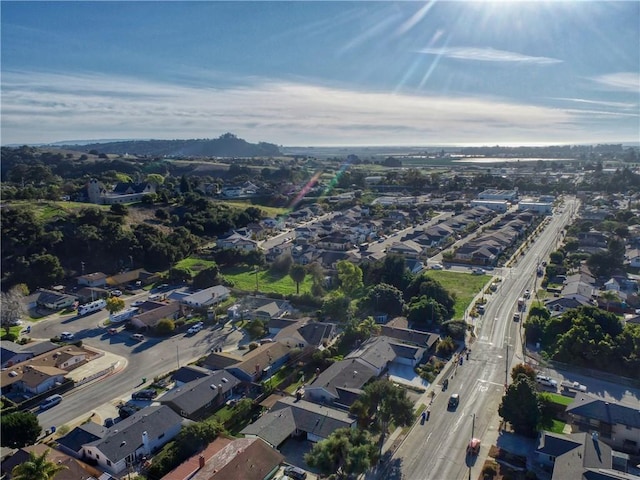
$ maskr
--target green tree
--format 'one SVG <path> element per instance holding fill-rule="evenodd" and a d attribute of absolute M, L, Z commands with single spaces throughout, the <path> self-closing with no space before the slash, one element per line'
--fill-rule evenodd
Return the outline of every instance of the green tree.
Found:
<path fill-rule="evenodd" d="M 536 382 L 536 371 L 530 366 L 524 363 L 520 363 L 512 368 L 511 375 L 512 381 L 515 382 L 519 376 L 523 375 L 527 377 L 532 382 Z"/>
<path fill-rule="evenodd" d="M 610 310 L 610 304 L 613 302 L 617 302 L 621 301 L 619 296 L 615 291 L 611 290 L 605 290 L 605 291 L 601 293 L 600 297 L 605 300 L 606 304 L 606 309 L 608 313 Z"/>
<path fill-rule="evenodd" d="M 43 254 L 31 257 L 29 263 L 29 280 L 27 283 L 29 287 L 32 291 L 39 286 L 49 287 L 60 283 L 65 277 L 64 271 L 57 256 L 49 254 Z"/>
<path fill-rule="evenodd" d="M 126 205 L 122 204 L 112 204 L 110 208 L 110 212 L 115 215 L 124 216 L 128 215 L 128 208 Z"/>
<path fill-rule="evenodd" d="M 260 338 L 265 335 L 267 331 L 266 329 L 266 325 L 264 321 L 259 319 L 253 319 L 246 328 L 247 332 L 253 340 L 254 339 Z"/>
<path fill-rule="evenodd" d="M 182 283 L 190 281 L 192 277 L 192 271 L 187 267 L 178 267 L 176 266 L 169 269 L 168 277 L 169 281 L 177 283 Z"/>
<path fill-rule="evenodd" d="M 219 278 L 219 269 L 217 265 L 214 265 L 199 271 L 194 277 L 192 282 L 193 288 L 198 289 L 204 289 L 209 287 L 214 286 L 220 283 Z"/>
<path fill-rule="evenodd" d="M 296 263 L 290 266 L 289 274 L 292 279 L 296 284 L 296 292 L 299 296 L 300 290 L 300 285 L 304 280 L 306 275 L 306 271 L 303 265 Z"/>
<path fill-rule="evenodd" d="M 25 446 L 34 444 L 37 440 L 42 430 L 36 415 L 30 412 L 13 412 L 15 413 L 4 414 L 0 423 L 0 445 L 15 448 L 21 448 Z"/>
<path fill-rule="evenodd" d="M 321 310 L 321 314 L 324 318 L 328 318 L 334 321 L 343 322 L 349 319 L 353 315 L 353 311 L 350 300 L 348 297 L 338 292 L 332 292 L 324 299 Z"/>
<path fill-rule="evenodd" d="M 145 179 L 146 182 L 149 183 L 153 184 L 157 186 L 160 186 L 164 184 L 165 179 L 162 175 L 153 173 L 152 174 L 148 174 Z"/>
<path fill-rule="evenodd" d="M 11 473 L 13 480 L 52 480 L 58 472 L 68 468 L 66 465 L 60 465 L 50 461 L 47 458 L 51 449 L 46 449 L 40 456 L 33 452 L 29 452 L 29 456 L 28 460 L 21 464 L 14 467 Z"/>
<path fill-rule="evenodd" d="M 370 310 L 377 312 L 381 311 L 393 316 L 397 316 L 402 314 L 404 309 L 404 301 L 402 293 L 399 289 L 392 285 L 384 283 L 381 283 L 370 289 L 365 301 Z"/>
<path fill-rule="evenodd" d="M 113 314 L 124 309 L 125 307 L 125 301 L 118 297 L 109 297 L 106 301 L 106 309 L 108 310 L 110 314 Z"/>
<path fill-rule="evenodd" d="M 356 265 L 346 260 L 337 261 L 338 280 L 339 279 L 342 291 L 348 296 L 352 296 L 354 295 L 363 288 L 363 274 L 361 269 Z"/>
<path fill-rule="evenodd" d="M 169 318 L 166 318 L 159 321 L 156 326 L 156 330 L 158 334 L 165 335 L 171 334 L 175 329 L 175 321 Z"/>
<path fill-rule="evenodd" d="M 380 449 L 381 449 L 391 421 L 397 426 L 409 426 L 413 420 L 413 404 L 407 396 L 406 390 L 396 386 L 389 380 L 377 380 L 365 386 L 363 394 L 355 401 L 350 410 L 358 419 L 360 426 L 365 427 L 374 422 L 380 434 Z"/>
<path fill-rule="evenodd" d="M 499 415 L 507 422 L 511 424 L 515 432 L 527 436 L 535 436 L 537 427 L 541 417 L 540 406 L 537 395 L 535 383 L 530 380 L 526 375 L 520 375 L 516 379 L 508 388 L 502 400 L 498 410 Z"/>
<path fill-rule="evenodd" d="M 327 475 L 335 474 L 338 478 L 343 479 L 366 472 L 378 459 L 378 450 L 367 432 L 361 429 L 341 428 L 336 430 L 326 439 L 314 444 L 310 452 L 305 455 L 305 462 L 312 467 L 318 469 L 322 474 Z"/>
<path fill-rule="evenodd" d="M 2 328 L 4 328 L 7 334 L 8 334 L 11 327 L 18 320 L 20 320 L 25 313 L 25 307 L 23 301 L 24 296 L 20 288 L 16 286 L 5 292 L 0 292 L 0 321 Z"/>

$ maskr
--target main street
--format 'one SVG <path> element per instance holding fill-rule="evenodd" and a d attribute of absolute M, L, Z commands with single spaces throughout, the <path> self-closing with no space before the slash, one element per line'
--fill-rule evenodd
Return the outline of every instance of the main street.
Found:
<path fill-rule="evenodd" d="M 575 200 L 569 199 L 561 212 L 552 216 L 547 226 L 532 243 L 525 255 L 520 257 L 514 266 L 501 268 L 502 280 L 497 291 L 488 297 L 485 314 L 474 322 L 476 341 L 472 344 L 470 358 L 457 367 L 451 366 L 446 374 L 450 384 L 445 392 L 439 386 L 431 410 L 430 420 L 423 425 L 416 424 L 395 453 L 393 462 L 405 480 L 448 480 L 478 478 L 482 464 L 474 461 L 485 456 L 490 446 L 482 443 L 480 458 L 474 458 L 466 455 L 466 447 L 472 437 L 483 439 L 495 417 L 512 366 L 523 361 L 521 343 L 521 322 L 513 321 L 518 299 L 527 288 L 534 292 L 537 265 L 556 249 L 563 229 L 569 223 Z M 460 403 L 456 410 L 447 410 L 447 398 L 454 393 L 460 394 Z"/>
<path fill-rule="evenodd" d="M 33 338 L 50 338 L 64 331 L 70 331 L 87 346 L 109 352 L 120 357 L 121 366 L 125 367 L 116 374 L 102 378 L 83 387 L 75 389 L 64 395 L 64 400 L 60 405 L 38 414 L 39 421 L 43 429 L 66 424 L 86 414 L 107 403 L 114 404 L 123 399 L 127 399 L 133 390 L 140 387 L 142 378 L 152 379 L 205 355 L 214 348 L 235 346 L 243 337 L 243 333 L 230 326 L 222 326 L 208 327 L 194 335 L 176 334 L 170 337 L 146 337 L 145 341 L 138 343 L 130 338 L 131 332 L 124 330 L 111 336 L 104 325 L 108 315 L 105 310 L 83 317 L 72 316 L 60 318 L 53 318 L 34 323 L 31 332 Z M 125 299 L 128 305 L 137 298 L 146 297 L 147 292 Z"/>

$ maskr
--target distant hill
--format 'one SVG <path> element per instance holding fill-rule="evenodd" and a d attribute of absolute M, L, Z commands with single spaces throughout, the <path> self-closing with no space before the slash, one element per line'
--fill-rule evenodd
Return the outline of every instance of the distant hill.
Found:
<path fill-rule="evenodd" d="M 256 144 L 249 143 L 230 133 L 227 133 L 216 139 L 161 140 L 135 140 L 85 144 L 65 145 L 64 148 L 87 152 L 94 150 L 107 154 L 121 154 L 178 157 L 243 157 L 278 156 L 282 155 L 277 145 L 263 142 Z"/>

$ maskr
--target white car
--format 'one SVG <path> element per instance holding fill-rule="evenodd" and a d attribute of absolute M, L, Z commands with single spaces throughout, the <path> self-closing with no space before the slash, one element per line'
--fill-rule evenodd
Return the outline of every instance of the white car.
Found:
<path fill-rule="evenodd" d="M 434 264 L 431 267 L 432 270 L 441 270 L 443 269 L 443 265 L 438 263 Z"/>
<path fill-rule="evenodd" d="M 70 332 L 62 332 L 59 337 L 62 340 L 70 340 L 74 339 L 74 334 Z"/>
<path fill-rule="evenodd" d="M 525 299 L 531 298 L 530 297 L 530 293 L 531 295 L 530 289 L 529 291 L 528 289 L 524 291 L 524 295 L 523 295 Z"/>
<path fill-rule="evenodd" d="M 133 307 L 137 307 L 142 305 L 144 302 L 145 304 L 144 300 L 137 300 L 133 302 L 132 302 L 131 306 Z"/>
<path fill-rule="evenodd" d="M 538 384 L 547 387 L 557 389 L 557 381 L 547 376 L 541 375 L 536 375 L 536 380 Z"/>
<path fill-rule="evenodd" d="M 200 323 L 198 323 L 189 328 L 187 332 L 189 334 L 194 334 L 202 330 L 203 329 L 203 325 Z"/>

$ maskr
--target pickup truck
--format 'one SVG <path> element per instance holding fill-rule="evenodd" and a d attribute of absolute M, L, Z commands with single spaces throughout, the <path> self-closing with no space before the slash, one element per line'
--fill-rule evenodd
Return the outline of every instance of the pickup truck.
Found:
<path fill-rule="evenodd" d="M 580 382 L 563 381 L 560 386 L 561 388 L 561 393 L 566 396 L 574 397 L 578 393 L 587 393 L 587 387 L 579 383 Z"/>

